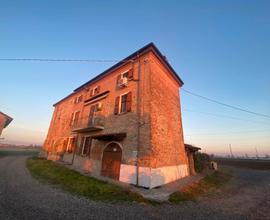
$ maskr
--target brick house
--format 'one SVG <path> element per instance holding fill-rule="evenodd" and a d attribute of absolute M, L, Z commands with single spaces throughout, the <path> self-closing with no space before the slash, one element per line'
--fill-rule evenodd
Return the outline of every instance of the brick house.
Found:
<path fill-rule="evenodd" d="M 0 111 L 0 136 L 1 136 L 3 129 L 7 127 L 13 119 L 9 116 Z"/>
<path fill-rule="evenodd" d="M 91 174 L 97 177 L 104 176 L 128 183 L 150 188 L 162 185 L 190 175 L 190 171 L 188 163 L 188 156 L 185 150 L 181 117 L 179 88 L 184 84 L 180 78 L 165 58 L 153 43 L 150 43 L 74 90 L 75 91 L 55 104 L 55 108 L 43 149 L 43 155 L 52 160 L 61 160 L 70 164 L 74 168 Z"/>

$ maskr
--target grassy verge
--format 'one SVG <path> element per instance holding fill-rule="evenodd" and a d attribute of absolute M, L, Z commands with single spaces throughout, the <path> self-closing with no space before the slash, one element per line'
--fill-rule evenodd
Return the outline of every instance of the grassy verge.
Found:
<path fill-rule="evenodd" d="M 176 192 L 170 195 L 169 201 L 173 203 L 179 203 L 187 201 L 196 201 L 198 197 L 206 194 L 220 187 L 226 183 L 231 177 L 232 176 L 228 173 L 223 172 L 219 171 L 216 171 L 210 175 L 208 175 L 198 182 L 194 183 L 191 185 L 185 188 L 181 191 Z"/>
<path fill-rule="evenodd" d="M 39 179 L 48 183 L 53 184 L 63 189 L 79 196 L 87 197 L 92 200 L 109 201 L 134 201 L 138 202 L 151 203 L 151 201 L 145 199 L 140 195 L 136 193 L 126 190 L 118 186 L 102 181 L 96 179 L 88 176 L 81 175 L 80 173 L 57 164 L 51 161 L 34 157 L 27 160 L 27 166 L 33 176 Z"/>

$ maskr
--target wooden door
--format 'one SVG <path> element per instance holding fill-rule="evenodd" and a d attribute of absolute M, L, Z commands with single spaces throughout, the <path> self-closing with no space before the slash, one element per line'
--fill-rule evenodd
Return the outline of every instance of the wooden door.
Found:
<path fill-rule="evenodd" d="M 122 151 L 119 145 L 115 143 L 110 143 L 105 149 L 103 153 L 101 175 L 105 176 L 118 180 L 119 178 L 120 172 L 120 168 L 122 155 Z"/>

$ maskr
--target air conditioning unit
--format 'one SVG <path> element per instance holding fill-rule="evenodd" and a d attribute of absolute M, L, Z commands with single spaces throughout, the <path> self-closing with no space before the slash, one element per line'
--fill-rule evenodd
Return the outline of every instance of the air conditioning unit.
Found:
<path fill-rule="evenodd" d="M 120 87 L 123 87 L 127 86 L 128 82 L 128 81 L 127 77 L 124 77 L 120 79 L 118 83 L 119 88 Z"/>

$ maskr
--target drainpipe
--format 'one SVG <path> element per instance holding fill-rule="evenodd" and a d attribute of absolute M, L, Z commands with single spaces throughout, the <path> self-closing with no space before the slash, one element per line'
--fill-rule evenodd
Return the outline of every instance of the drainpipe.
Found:
<path fill-rule="evenodd" d="M 140 185 L 139 184 L 139 159 L 140 141 L 140 58 L 139 54 L 137 54 L 138 62 L 138 71 L 137 88 L 137 114 L 138 118 L 137 125 L 137 150 L 136 167 L 136 186 Z"/>

